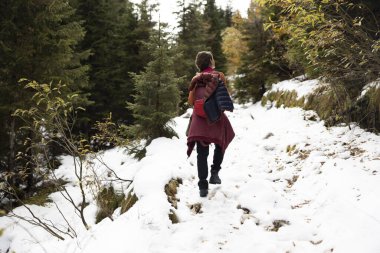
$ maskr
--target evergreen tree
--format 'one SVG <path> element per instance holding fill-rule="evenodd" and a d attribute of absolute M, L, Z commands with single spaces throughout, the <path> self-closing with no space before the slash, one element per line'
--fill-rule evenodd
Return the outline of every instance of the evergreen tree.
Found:
<path fill-rule="evenodd" d="M 156 11 L 157 4 L 149 4 L 147 0 L 142 0 L 140 4 L 137 4 L 138 9 L 139 13 L 138 14 L 139 18 L 137 26 L 134 32 L 135 36 L 135 42 L 137 42 L 138 50 L 138 57 L 135 63 L 135 71 L 131 71 L 137 73 L 143 70 L 147 63 L 154 59 L 149 52 L 145 50 L 144 43 L 150 39 L 151 33 L 153 29 L 156 24 L 156 22 L 152 20 L 152 12 Z"/>
<path fill-rule="evenodd" d="M 132 102 L 134 93 L 133 82 L 130 72 L 139 73 L 150 60 L 150 55 L 146 53 L 142 50 L 142 41 L 146 41 L 154 25 L 151 15 L 152 8 L 146 0 L 137 5 L 138 12 L 135 11 L 135 5 L 127 0 L 120 0 L 116 1 L 108 0 L 78 0 L 78 15 L 85 20 L 85 25 L 87 32 L 82 45 L 83 49 L 90 49 L 92 54 L 87 63 L 92 67 L 89 75 L 92 87 L 89 91 L 94 105 L 89 106 L 84 114 L 91 120 L 81 128 L 84 130 L 89 130 L 89 126 L 105 118 L 111 113 L 114 121 L 130 124 L 134 121 L 132 114 L 125 105 L 125 101 Z"/>
<path fill-rule="evenodd" d="M 163 31 L 164 27 L 162 24 L 159 24 L 158 30 L 154 31 L 149 41 L 145 46 L 147 51 L 151 52 L 153 60 L 149 62 L 144 72 L 134 75 L 135 88 L 136 92 L 134 103 L 129 103 L 129 107 L 133 112 L 135 119 L 135 125 L 130 128 L 132 133 L 135 137 L 145 139 L 149 142 L 153 139 L 159 137 L 171 137 L 177 134 L 168 124 L 172 117 L 176 116 L 178 110 L 179 96 L 178 84 L 181 80 L 176 77 L 173 67 L 173 56 L 170 50 L 170 46 L 168 42 L 168 34 Z"/>
<path fill-rule="evenodd" d="M 0 2 L 0 98 L 0 119 L 2 123 L 1 133 L 2 137 L 1 146 L 1 164 L 12 172 L 18 165 L 15 160 L 16 152 L 25 152 L 22 145 L 24 137 L 33 138 L 30 133 L 20 129 L 21 123 L 12 115 L 16 108 L 28 108 L 30 101 L 30 93 L 18 84 L 19 79 L 24 78 L 46 82 L 57 81 L 61 80 L 68 87 L 64 92 L 68 94 L 73 93 L 78 93 L 76 104 L 86 105 L 88 103 L 87 96 L 82 90 L 87 87 L 87 67 L 80 62 L 88 57 L 89 51 L 78 51 L 77 46 L 84 36 L 84 30 L 79 21 L 73 20 L 74 10 L 67 1 L 48 0 L 44 1 L 26 0 L 5 0 Z M 28 181 L 29 187 L 33 181 Z"/>
<path fill-rule="evenodd" d="M 111 111 L 115 120 L 125 116 L 126 112 L 123 105 L 128 92 L 132 87 L 131 79 L 128 75 L 128 72 L 123 72 L 127 57 L 124 47 L 124 32 L 128 34 L 135 29 L 137 21 L 137 17 L 132 13 L 133 9 L 132 5 L 125 1 L 91 0 L 78 0 L 78 6 L 77 13 L 80 19 L 84 20 L 84 25 L 86 29 L 86 35 L 81 45 L 82 49 L 91 50 L 91 55 L 86 62 L 91 68 L 89 75 L 91 87 L 88 91 L 91 95 L 90 99 L 93 102 L 81 116 L 89 119 L 81 127 L 86 133 L 95 121 L 104 119 Z M 129 32 L 127 28 L 130 28 Z"/>
<path fill-rule="evenodd" d="M 260 100 L 268 85 L 283 79 L 291 78 L 294 74 L 292 69 L 289 68 L 289 62 L 283 57 L 286 51 L 285 44 L 282 40 L 282 38 L 277 37 L 269 30 L 264 29 L 264 21 L 267 20 L 268 16 L 273 10 L 262 9 L 256 2 L 252 1 L 248 13 L 248 17 L 245 23 L 241 27 L 243 36 L 246 41 L 248 49 L 247 53 L 242 56 L 241 61 L 241 65 L 237 72 L 241 77 L 236 80 L 235 85 L 238 99 L 243 102 L 251 100 L 256 101 Z"/>
<path fill-rule="evenodd" d="M 232 10 L 232 6 L 229 4 L 228 4 L 225 11 L 224 15 L 226 27 L 231 27 L 233 24 L 233 14 L 234 14 Z"/>
<path fill-rule="evenodd" d="M 204 11 L 203 18 L 208 26 L 207 29 L 207 37 L 206 44 L 213 54 L 215 60 L 217 65 L 218 70 L 225 72 L 227 69 L 226 64 L 227 60 L 223 53 L 222 46 L 222 38 L 221 33 L 227 26 L 228 17 L 227 19 L 225 11 L 217 7 L 214 0 L 207 0 Z"/>
<path fill-rule="evenodd" d="M 193 2 L 187 5 L 186 5 L 184 0 L 177 1 L 180 11 L 176 13 L 179 20 L 179 29 L 176 41 L 177 52 L 176 63 L 174 67 L 177 76 L 184 76 L 184 81 L 180 85 L 181 99 L 180 108 L 183 113 L 187 108 L 188 85 L 192 77 L 196 74 L 197 70 L 194 63 L 196 55 L 199 52 L 212 49 L 206 45 L 207 28 L 202 17 L 202 13 L 200 11 L 201 4 Z"/>

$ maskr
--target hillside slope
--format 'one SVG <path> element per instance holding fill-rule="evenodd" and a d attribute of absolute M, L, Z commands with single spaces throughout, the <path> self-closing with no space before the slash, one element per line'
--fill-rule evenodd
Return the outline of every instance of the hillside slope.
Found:
<path fill-rule="evenodd" d="M 197 187 L 196 152 L 186 159 L 186 138 L 184 133 L 187 125 L 189 113 L 175 119 L 179 139 L 158 138 L 147 148 L 147 156 L 139 162 L 131 158 L 120 149 L 108 150 L 104 155 L 104 161 L 123 177 L 134 178 L 133 188 L 139 200 L 127 213 L 120 215 L 115 210 L 114 221 L 106 219 L 95 226 L 91 218 L 92 228 L 88 231 L 82 230 L 75 215 L 69 216 L 78 228 L 78 237 L 60 242 L 38 228 L 32 228 L 29 224 L 0 217 L 0 227 L 6 227 L 4 235 L 0 238 L 0 253 L 11 247 L 9 252 L 24 253 L 50 252 L 59 253 L 96 253 L 163 252 L 167 253 L 194 252 L 200 253 L 224 252 L 323 253 L 327 252 L 350 253 L 380 253 L 380 242 L 378 238 L 380 231 L 380 137 L 352 125 L 350 130 L 347 126 L 326 128 L 314 113 L 297 108 L 278 108 L 256 104 L 246 106 L 236 105 L 236 111 L 228 114 L 237 135 L 226 153 L 221 172 L 222 186 L 210 185 L 210 192 L 207 198 L 200 198 Z M 177 210 L 170 205 L 163 187 L 173 178 L 182 178 L 176 197 L 179 199 Z M 44 207 L 34 207 L 38 212 L 54 221 L 54 206 L 48 205 Z M 69 178 L 70 162 L 68 158 L 59 170 L 64 177 Z M 170 210 L 174 210 L 180 222 L 173 225 L 169 218 Z M 92 202 L 87 208 L 87 216 L 94 216 L 96 205 Z M 51 197 L 57 201 L 64 201 L 56 194 Z M 78 189 L 74 182 L 72 187 L 73 193 Z M 23 213 L 23 207 L 15 211 Z M 208 159 L 211 165 L 212 154 Z"/>

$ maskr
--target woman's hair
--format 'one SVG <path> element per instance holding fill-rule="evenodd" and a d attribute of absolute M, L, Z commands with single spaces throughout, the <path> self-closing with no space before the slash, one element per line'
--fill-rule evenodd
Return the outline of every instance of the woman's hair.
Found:
<path fill-rule="evenodd" d="M 205 69 L 210 66 L 213 60 L 213 56 L 211 52 L 207 51 L 201 51 L 200 53 L 199 51 L 196 57 L 195 64 L 199 71 L 203 71 Z"/>

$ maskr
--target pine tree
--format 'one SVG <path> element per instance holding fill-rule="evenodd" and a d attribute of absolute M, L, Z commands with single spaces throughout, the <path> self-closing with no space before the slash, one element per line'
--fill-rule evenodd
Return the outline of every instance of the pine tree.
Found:
<path fill-rule="evenodd" d="M 224 15 L 226 27 L 231 27 L 233 24 L 233 14 L 234 14 L 232 10 L 232 6 L 229 4 L 231 3 L 229 3 L 226 8 Z"/>
<path fill-rule="evenodd" d="M 114 121 L 130 124 L 133 122 L 132 113 L 126 107 L 125 101 L 132 102 L 134 93 L 132 77 L 130 73 L 136 73 L 140 72 L 150 59 L 150 56 L 143 51 L 141 41 L 146 41 L 154 25 L 151 15 L 152 6 L 150 6 L 146 0 L 137 5 L 137 12 L 134 4 L 127 0 L 109 1 L 111 0 L 78 0 L 78 15 L 84 20 L 87 33 L 82 45 L 83 49 L 90 49 L 92 54 L 87 63 L 91 66 L 90 77 L 90 82 L 93 86 L 89 91 L 94 105 L 87 108 L 85 115 L 90 119 L 90 122 L 82 127 L 83 130 L 89 130 L 91 125 L 105 118 L 111 113 Z"/>
<path fill-rule="evenodd" d="M 57 81 L 61 80 L 68 87 L 64 92 L 68 94 L 73 93 L 78 93 L 76 104 L 84 105 L 88 103 L 87 95 L 82 90 L 87 87 L 87 67 L 80 62 L 88 57 L 89 51 L 79 51 L 77 47 L 84 35 L 84 30 L 80 22 L 72 19 L 75 11 L 67 1 L 60 1 L 48 0 L 44 1 L 22 0 L 5 0 L 0 2 L 0 98 L 0 120 L 4 127 L 0 128 L 2 132 L 1 151 L 1 163 L 11 171 L 18 166 L 15 161 L 15 154 L 20 151 L 24 152 L 23 146 L 18 144 L 26 137 L 33 138 L 30 133 L 20 129 L 21 123 L 12 115 L 16 108 L 28 108 L 30 101 L 30 93 L 18 84 L 19 79 L 24 78 L 46 82 Z M 29 187 L 33 181 L 28 181 Z"/>
<path fill-rule="evenodd" d="M 156 11 L 157 4 L 149 4 L 149 0 L 142 0 L 140 4 L 137 4 L 138 10 L 138 15 L 139 17 L 137 26 L 134 32 L 135 36 L 135 40 L 137 43 L 138 49 L 138 58 L 135 63 L 136 67 L 136 71 L 132 72 L 138 73 L 143 70 L 147 63 L 153 59 L 149 52 L 146 51 L 144 47 L 144 43 L 149 40 L 152 30 L 156 24 L 156 22 L 152 20 L 152 13 Z"/>
<path fill-rule="evenodd" d="M 86 35 L 81 45 L 82 49 L 91 50 L 91 55 L 86 63 L 90 65 L 89 80 L 92 86 L 88 91 L 91 95 L 90 99 L 93 102 L 81 116 L 89 119 L 80 127 L 85 131 L 90 130 L 90 126 L 97 120 L 102 120 L 114 107 L 118 111 L 113 111 L 114 117 L 118 118 L 121 113 L 118 109 L 123 107 L 118 96 L 111 98 L 113 90 L 118 90 L 118 94 L 122 95 L 124 86 L 127 86 L 128 79 L 124 80 L 123 76 L 119 76 L 120 70 L 120 65 L 125 61 L 125 55 L 119 46 L 122 45 L 120 33 L 122 23 L 120 19 L 121 14 L 119 13 L 123 7 L 121 2 L 114 1 L 114 2 L 103 0 L 78 0 L 77 16 L 84 21 L 84 25 L 86 29 Z"/>
<path fill-rule="evenodd" d="M 177 78 L 173 69 L 173 56 L 170 50 L 170 46 L 168 42 L 168 34 L 162 30 L 166 27 L 159 23 L 158 30 L 153 32 L 149 41 L 145 46 L 147 51 L 151 52 L 153 60 L 149 62 L 144 72 L 134 75 L 135 88 L 136 92 L 134 103 L 129 103 L 129 107 L 133 112 L 135 119 L 135 125 L 130 128 L 132 133 L 135 137 L 145 139 L 149 142 L 153 139 L 159 137 L 171 137 L 177 134 L 168 124 L 172 117 L 176 116 L 178 110 L 179 96 L 178 84 L 181 80 Z"/>
<path fill-rule="evenodd" d="M 210 49 L 213 54 L 218 70 L 225 72 L 227 70 L 226 65 L 226 58 L 223 53 L 222 46 L 222 38 L 221 33 L 227 26 L 228 17 L 226 20 L 226 15 L 225 11 L 217 7 L 214 0 L 207 0 L 204 11 L 203 18 L 208 26 L 207 31 L 207 37 L 206 44 Z"/>
<path fill-rule="evenodd" d="M 189 106 L 186 104 L 188 92 L 188 84 L 192 77 L 196 74 L 197 70 L 194 63 L 196 55 L 199 52 L 212 49 L 206 45 L 207 32 L 207 28 L 202 17 L 200 10 L 201 5 L 194 2 L 186 5 L 184 0 L 177 1 L 180 11 L 176 13 L 179 20 L 179 31 L 176 40 L 176 47 L 177 52 L 176 63 L 174 67 L 177 76 L 183 76 L 184 80 L 180 85 L 181 99 L 180 108 L 183 113 Z"/>
<path fill-rule="evenodd" d="M 235 81 L 235 87 L 238 99 L 242 102 L 253 100 L 254 102 L 260 100 L 268 85 L 284 79 L 288 79 L 293 76 L 293 72 L 289 67 L 289 63 L 283 58 L 286 50 L 284 43 L 280 38 L 274 36 L 274 34 L 269 30 L 264 30 L 264 22 L 268 17 L 270 10 L 263 9 L 255 1 L 251 1 L 250 7 L 248 11 L 248 17 L 241 27 L 241 32 L 247 44 L 248 49 L 247 53 L 242 56 L 241 61 L 241 65 L 237 72 L 242 76 Z"/>

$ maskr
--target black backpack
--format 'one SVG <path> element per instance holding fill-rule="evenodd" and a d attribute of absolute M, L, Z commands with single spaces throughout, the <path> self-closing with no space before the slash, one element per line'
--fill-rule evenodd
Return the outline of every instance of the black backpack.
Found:
<path fill-rule="evenodd" d="M 213 123 L 219 120 L 223 111 L 227 110 L 232 112 L 234 109 L 233 102 L 222 79 L 218 78 L 218 85 L 217 87 L 210 97 L 205 101 L 204 106 L 204 110 L 207 116 L 208 120 L 212 123 Z"/>

